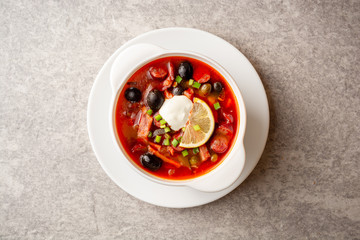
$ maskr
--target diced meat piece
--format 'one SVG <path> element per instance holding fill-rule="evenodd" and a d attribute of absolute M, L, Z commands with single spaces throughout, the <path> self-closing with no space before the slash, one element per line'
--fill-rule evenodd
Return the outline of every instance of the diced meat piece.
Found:
<path fill-rule="evenodd" d="M 178 140 L 179 140 L 179 138 L 183 136 L 184 132 L 181 130 L 177 131 L 177 132 L 173 134 L 173 137 Z"/>
<path fill-rule="evenodd" d="M 210 147 L 214 152 L 219 153 L 224 153 L 228 148 L 229 143 L 229 139 L 225 136 L 221 134 L 216 134 L 211 141 L 210 146 Z"/>
<path fill-rule="evenodd" d="M 203 162 L 209 159 L 210 158 L 210 154 L 205 144 L 199 147 L 201 162 Z"/>
<path fill-rule="evenodd" d="M 173 94 L 166 89 L 164 92 L 165 98 L 167 99 L 171 99 L 173 96 Z"/>
<path fill-rule="evenodd" d="M 224 119 L 226 123 L 233 123 L 234 121 L 234 119 L 232 115 L 233 114 L 227 113 L 223 111 L 222 113 L 223 119 Z"/>
<path fill-rule="evenodd" d="M 174 153 L 174 149 L 170 146 L 166 146 L 168 147 L 166 148 L 168 152 L 169 152 L 171 156 L 173 156 L 175 152 Z"/>
<path fill-rule="evenodd" d="M 167 72 L 164 68 L 160 67 L 151 67 L 149 70 L 151 76 L 156 79 L 161 80 L 165 78 L 167 74 Z"/>
<path fill-rule="evenodd" d="M 176 147 L 172 146 L 170 147 L 172 148 L 176 151 L 180 152 L 184 150 L 184 148 L 179 146 Z"/>
<path fill-rule="evenodd" d="M 168 70 L 170 78 L 171 77 L 174 81 L 174 67 L 172 63 L 170 61 L 167 65 Z"/>
<path fill-rule="evenodd" d="M 182 93 L 192 101 L 193 99 L 194 92 L 193 89 L 189 88 Z"/>
<path fill-rule="evenodd" d="M 161 145 L 155 143 L 150 141 L 150 139 L 146 138 L 139 138 L 138 141 L 146 145 L 150 145 L 150 146 L 158 151 L 160 151 L 162 147 Z"/>
<path fill-rule="evenodd" d="M 142 110 L 142 115 L 140 120 L 139 127 L 137 134 L 138 138 L 147 138 L 149 131 L 150 131 L 153 119 L 152 117 L 147 114 L 146 113 L 146 107 L 143 107 Z"/>
<path fill-rule="evenodd" d="M 163 82 L 161 90 L 163 91 L 169 88 L 169 86 L 170 88 L 173 82 L 173 80 L 171 80 L 168 76 L 164 82 Z"/>
<path fill-rule="evenodd" d="M 135 144 L 132 148 L 131 151 L 132 152 L 141 152 L 146 151 L 147 147 L 144 145 L 140 143 Z"/>
<path fill-rule="evenodd" d="M 219 102 L 220 101 L 224 101 L 225 99 L 225 92 L 223 88 L 218 97 Z"/>
<path fill-rule="evenodd" d="M 146 99 L 148 94 L 149 94 L 149 92 L 155 88 L 154 84 L 148 84 L 143 94 L 144 98 L 143 96 L 143 99 Z"/>
<path fill-rule="evenodd" d="M 141 108 L 140 111 L 139 109 L 137 113 L 135 109 L 134 111 L 136 112 L 132 112 L 130 115 L 129 120 L 130 124 L 134 126 L 138 126 L 139 124 L 142 113 L 142 112 Z"/>
<path fill-rule="evenodd" d="M 158 112 L 154 114 L 154 121 L 153 122 L 156 127 L 160 128 L 161 124 L 159 120 L 158 122 L 155 118 L 155 117 L 160 114 Z"/>
<path fill-rule="evenodd" d="M 178 140 L 182 137 L 184 132 L 181 130 L 180 130 L 176 132 L 173 136 L 176 140 Z M 170 146 L 176 151 L 180 152 L 184 150 L 186 148 L 181 147 L 178 145 L 175 147 L 172 145 Z"/>
<path fill-rule="evenodd" d="M 135 119 L 133 123 L 134 126 L 138 126 L 140 122 L 142 114 L 142 110 L 139 110 L 137 114 L 136 115 Z"/>
<path fill-rule="evenodd" d="M 148 141 L 147 143 L 153 148 L 157 150 L 158 151 L 162 150 L 161 149 L 161 145 Z"/>
<path fill-rule="evenodd" d="M 208 69 L 204 67 L 198 67 L 194 69 L 193 78 L 195 80 L 200 83 L 204 83 L 210 80 L 210 73 L 209 69 Z"/>
<path fill-rule="evenodd" d="M 170 88 L 174 80 L 174 67 L 172 63 L 170 61 L 168 64 L 168 72 L 169 72 L 168 76 L 162 84 L 162 86 L 161 90 L 164 91 L 164 90 Z"/>
<path fill-rule="evenodd" d="M 234 132 L 233 127 L 231 124 L 221 124 L 216 131 L 216 134 L 222 134 L 230 138 L 232 137 Z"/>
<path fill-rule="evenodd" d="M 205 83 L 210 80 L 210 74 L 205 74 L 197 81 L 200 83 Z"/>
<path fill-rule="evenodd" d="M 161 124 L 160 121 L 155 120 L 153 121 L 155 126 L 159 128 L 160 128 Z"/>
<path fill-rule="evenodd" d="M 163 161 L 173 165 L 178 168 L 179 166 L 180 168 L 181 164 L 179 162 L 165 156 L 158 151 L 156 150 L 150 146 L 148 146 L 148 151 L 152 154 L 158 157 L 163 160 Z"/>

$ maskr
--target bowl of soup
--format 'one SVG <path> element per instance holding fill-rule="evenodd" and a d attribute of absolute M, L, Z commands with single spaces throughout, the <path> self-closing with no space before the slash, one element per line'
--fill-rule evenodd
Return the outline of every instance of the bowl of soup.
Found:
<path fill-rule="evenodd" d="M 165 49 L 149 44 L 136 44 L 126 49 L 119 54 L 112 67 L 110 77 L 113 93 L 113 99 L 110 110 L 111 130 L 114 142 L 119 148 L 122 156 L 119 161 L 124 160 L 128 162 L 133 170 L 142 176 L 157 183 L 176 186 L 188 186 L 198 190 L 209 192 L 220 191 L 230 186 L 240 175 L 243 169 L 245 161 L 245 152 L 243 142 L 246 124 L 246 109 L 240 91 L 235 82 L 228 72 L 217 63 L 208 57 L 192 52 Z"/>

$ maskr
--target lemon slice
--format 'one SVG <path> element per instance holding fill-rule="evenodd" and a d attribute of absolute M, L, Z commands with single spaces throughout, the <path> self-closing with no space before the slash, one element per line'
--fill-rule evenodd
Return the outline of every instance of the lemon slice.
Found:
<path fill-rule="evenodd" d="M 185 131 L 181 140 L 180 147 L 189 148 L 193 148 L 198 147 L 206 143 L 211 136 L 214 130 L 215 123 L 213 115 L 211 110 L 209 106 L 202 100 L 198 98 L 194 98 L 194 102 L 192 110 L 189 121 L 187 124 Z"/>

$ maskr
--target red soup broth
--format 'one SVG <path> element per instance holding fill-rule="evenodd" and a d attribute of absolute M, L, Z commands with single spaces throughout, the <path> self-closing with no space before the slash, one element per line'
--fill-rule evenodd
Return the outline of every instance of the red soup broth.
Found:
<path fill-rule="evenodd" d="M 116 131 L 122 146 L 132 161 L 143 170 L 159 178 L 175 180 L 182 180 L 194 178 L 207 173 L 218 166 L 223 160 L 231 149 L 238 129 L 239 110 L 237 101 L 231 87 L 219 72 L 207 64 L 193 58 L 177 57 L 167 57 L 155 60 L 145 65 L 138 70 L 128 79 L 120 93 L 117 100 L 115 118 Z M 159 144 L 155 142 L 155 136 L 139 137 L 139 126 L 141 119 L 145 117 L 146 111 L 150 109 L 147 104 L 146 97 L 150 90 L 157 89 L 164 93 L 165 99 L 172 97 L 172 91 L 176 85 L 182 85 L 184 89 L 192 89 L 187 92 L 193 91 L 193 96 L 201 99 L 206 102 L 212 111 L 215 122 L 215 127 L 212 135 L 205 145 L 209 156 L 205 161 L 201 162 L 200 153 L 194 154 L 193 149 L 185 149 L 189 152 L 187 157 L 181 157 L 183 149 L 178 147 L 173 147 L 171 142 L 177 135 L 181 135 L 182 130 L 169 132 L 170 140 L 170 146 L 163 146 L 164 136 Z M 212 92 L 207 96 L 200 95 L 200 90 L 190 85 L 188 79 L 184 79 L 178 84 L 174 81 L 170 81 L 171 86 L 164 91 L 164 84 L 168 85 L 172 76 L 175 80 L 178 75 L 179 64 L 185 61 L 189 62 L 192 66 L 193 72 L 191 79 L 201 82 L 208 77 L 200 80 L 206 74 L 210 75 L 210 80 L 202 84 L 208 83 L 212 85 Z M 149 146 L 157 150 L 162 155 L 179 163 L 176 165 L 163 161 L 161 166 L 157 171 L 152 171 L 142 165 L 140 160 L 140 156 L 148 152 Z M 125 97 L 125 90 L 133 86 L 141 91 L 141 100 L 137 102 L 128 101 Z M 227 149 L 223 152 L 215 151 L 220 146 L 211 141 L 218 136 L 222 137 L 225 134 L 227 141 Z M 197 164 L 191 166 L 189 162 L 192 156 L 196 156 L 199 160 Z M 153 133 L 158 127 L 154 118 L 149 130 Z M 215 91 L 214 86 L 215 82 L 220 82 L 222 86 L 222 91 Z M 153 76 L 150 71 L 154 68 L 162 69 L 162 71 L 157 71 Z M 214 105 L 217 101 L 220 105 L 220 109 L 215 110 Z M 150 117 L 153 118 L 158 114 L 154 111 Z M 174 68 L 170 69 L 170 62 Z M 160 76 L 160 78 L 152 77 L 154 76 Z"/>

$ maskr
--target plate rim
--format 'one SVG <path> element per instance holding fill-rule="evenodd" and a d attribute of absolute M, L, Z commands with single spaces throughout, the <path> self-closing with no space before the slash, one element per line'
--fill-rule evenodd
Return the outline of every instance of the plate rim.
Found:
<path fill-rule="evenodd" d="M 97 159 L 99 163 L 103 169 L 113 182 L 123 190 L 132 196 L 145 202 L 159 206 L 165 207 L 176 208 L 193 207 L 203 205 L 215 201 L 231 192 L 243 182 L 251 173 L 256 166 L 261 157 L 266 145 L 269 131 L 270 119 L 269 103 L 264 86 L 259 75 L 256 70 L 248 59 L 234 46 L 230 43 L 223 39 L 213 34 L 199 29 L 191 28 L 172 27 L 170 28 L 163 28 L 149 31 L 141 34 L 129 40 L 119 47 L 105 62 L 97 74 L 94 82 L 90 92 L 87 108 L 87 125 L 88 133 L 91 145 Z M 261 90 L 265 96 L 266 104 L 265 123 L 267 129 L 264 143 L 259 152 L 256 162 L 247 175 L 244 179 L 233 188 L 230 185 L 231 190 L 225 189 L 226 193 L 211 199 L 202 203 L 189 205 L 189 204 L 184 205 L 178 204 L 158 204 L 139 197 L 125 190 L 117 181 L 108 170 L 106 165 L 101 160 L 96 145 L 93 140 L 94 136 L 90 126 L 91 124 L 91 118 L 90 116 L 93 98 L 96 88 L 100 83 L 100 79 L 104 73 L 109 63 L 114 60 L 119 53 L 136 42 L 138 40 L 144 38 L 149 35 L 160 33 L 168 31 L 192 31 L 203 34 L 207 35 L 210 37 L 214 37 L 224 43 L 242 56 L 250 66 L 250 68 L 256 75 L 259 81 L 262 88 Z"/>

